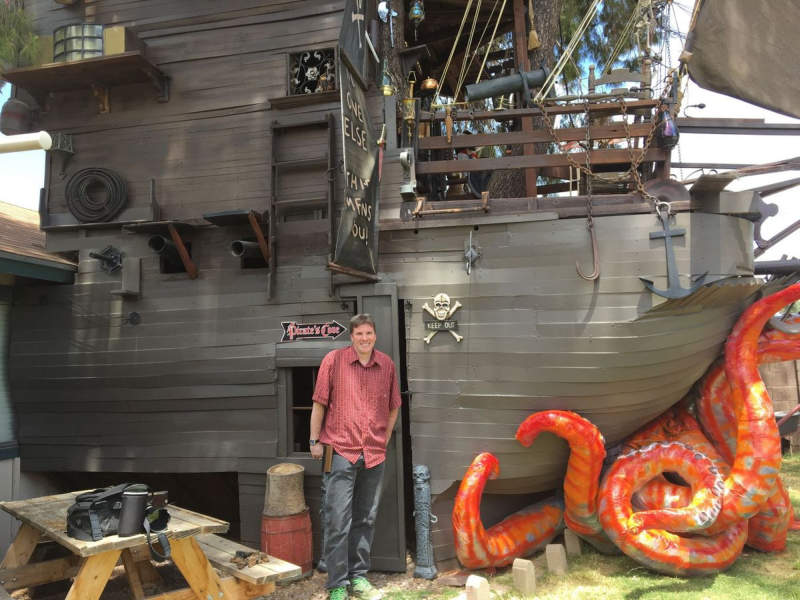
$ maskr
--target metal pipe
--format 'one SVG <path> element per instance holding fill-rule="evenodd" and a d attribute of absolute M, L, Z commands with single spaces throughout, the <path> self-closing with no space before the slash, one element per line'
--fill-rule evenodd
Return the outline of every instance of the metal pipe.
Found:
<path fill-rule="evenodd" d="M 19 152 L 33 150 L 49 150 L 52 146 L 52 140 L 50 135 L 44 131 L 8 136 L 0 139 L 0 153 L 4 153 Z"/>
<path fill-rule="evenodd" d="M 232 255 L 236 257 L 253 258 L 262 258 L 261 248 L 257 242 L 242 240 L 233 240 L 230 245 L 230 251 Z"/>
<path fill-rule="evenodd" d="M 523 92 L 523 84 L 520 72 L 512 75 L 489 80 L 465 86 L 465 100 L 469 102 L 497 96 L 506 95 L 513 92 L 518 93 Z M 528 88 L 541 87 L 549 74 L 549 70 L 545 67 L 523 73 L 527 81 Z"/>
<path fill-rule="evenodd" d="M 800 273 L 800 259 L 794 259 L 790 260 L 766 261 L 756 261 L 754 264 L 754 273 L 758 275 L 766 275 L 768 274 L 783 275 L 794 273 Z"/>

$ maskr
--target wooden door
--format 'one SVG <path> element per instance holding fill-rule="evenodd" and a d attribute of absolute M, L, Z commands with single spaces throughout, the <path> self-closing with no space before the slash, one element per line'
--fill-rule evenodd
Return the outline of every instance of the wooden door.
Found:
<path fill-rule="evenodd" d="M 371 554 L 371 568 L 375 570 L 402 572 L 406 570 L 406 553 L 404 497 L 402 429 L 401 417 L 398 417 L 387 451 L 383 493 L 376 523 L 376 531 Z M 400 372 L 399 357 L 399 320 L 396 287 L 395 282 L 381 282 L 373 284 L 357 284 L 340 286 L 339 295 L 344 298 L 355 298 L 358 313 L 369 313 L 375 321 L 377 332 L 376 348 L 392 357 L 399 377 Z"/>

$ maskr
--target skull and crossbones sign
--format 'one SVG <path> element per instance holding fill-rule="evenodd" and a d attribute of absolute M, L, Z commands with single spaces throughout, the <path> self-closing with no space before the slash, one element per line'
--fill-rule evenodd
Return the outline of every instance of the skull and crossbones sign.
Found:
<path fill-rule="evenodd" d="M 451 318 L 452 316 L 463 305 L 458 301 L 451 303 L 450 297 L 444 293 L 439 293 L 434 296 L 433 301 L 434 306 L 432 309 L 427 302 L 421 307 L 438 321 L 445 321 Z M 432 331 L 423 338 L 426 344 L 429 344 L 431 340 L 442 329 L 437 329 Z M 464 338 L 450 328 L 446 330 L 459 342 Z"/>

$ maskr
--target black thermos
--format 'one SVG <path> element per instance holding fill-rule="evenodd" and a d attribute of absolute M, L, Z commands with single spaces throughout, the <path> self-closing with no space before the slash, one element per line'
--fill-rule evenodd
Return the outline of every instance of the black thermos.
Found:
<path fill-rule="evenodd" d="M 118 529 L 118 535 L 121 537 L 131 536 L 144 532 L 143 523 L 145 511 L 149 496 L 149 491 L 147 485 L 134 484 L 124 490 L 122 496 L 122 505 Z"/>

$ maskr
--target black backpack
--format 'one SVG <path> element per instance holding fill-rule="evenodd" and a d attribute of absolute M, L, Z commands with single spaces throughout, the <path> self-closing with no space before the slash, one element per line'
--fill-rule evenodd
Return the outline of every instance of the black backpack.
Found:
<path fill-rule="evenodd" d="M 80 494 L 76 498 L 74 504 L 67 509 L 67 533 L 70 537 L 87 541 L 97 541 L 106 536 L 114 535 L 118 533 L 122 504 L 123 492 L 130 487 L 149 489 L 145 485 L 124 483 L 112 487 L 102 488 Z M 158 561 L 165 560 L 171 556 L 171 547 L 164 531 L 171 517 L 166 507 L 167 499 L 166 492 L 155 492 L 151 497 L 152 503 L 145 507 L 142 529 L 146 536 L 152 559 Z M 159 553 L 153 545 L 156 540 L 151 538 L 151 531 L 155 534 L 164 554 Z"/>
<path fill-rule="evenodd" d="M 122 504 L 122 493 L 130 484 L 124 483 L 112 487 L 102 488 L 80 494 L 75 498 L 75 503 L 67 509 L 67 534 L 74 538 L 87 541 L 97 541 L 108 535 L 115 535 L 118 531 L 119 521 Z"/>

